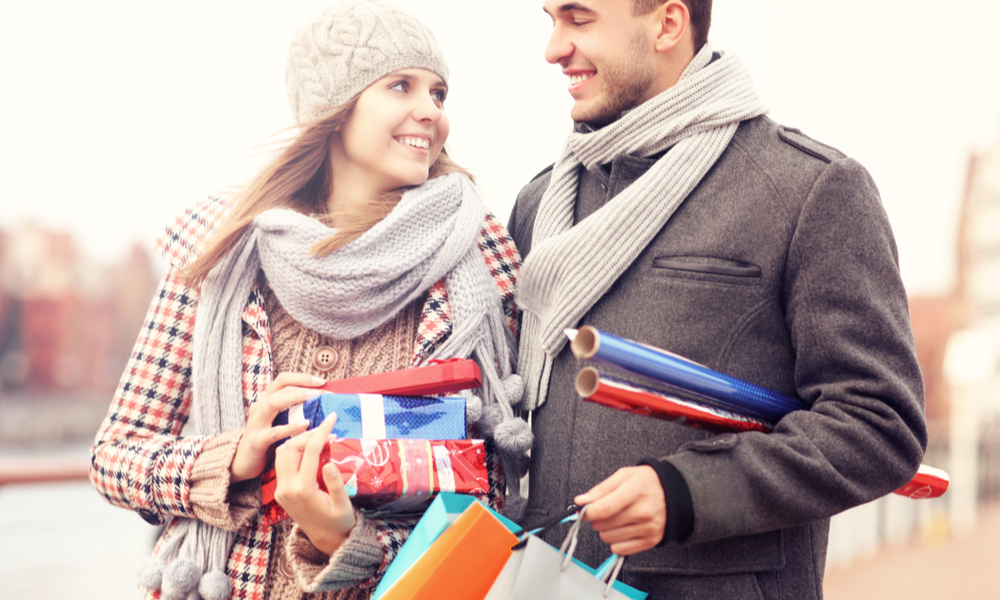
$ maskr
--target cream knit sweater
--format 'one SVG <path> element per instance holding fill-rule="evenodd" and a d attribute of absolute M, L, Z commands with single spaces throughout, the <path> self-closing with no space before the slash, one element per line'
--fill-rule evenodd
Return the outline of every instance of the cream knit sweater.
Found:
<path fill-rule="evenodd" d="M 281 306 L 261 273 L 259 282 L 264 298 L 272 336 L 274 377 L 283 372 L 299 372 L 334 380 L 409 367 L 419 323 L 419 302 L 412 303 L 387 323 L 354 339 L 343 341 L 328 338 L 306 328 L 289 316 Z M 265 593 L 268 600 L 366 600 L 374 589 L 360 589 L 350 584 L 367 578 L 372 561 L 377 565 L 381 559 L 382 548 L 368 519 L 359 513 L 357 525 L 340 549 L 331 557 L 317 550 L 289 519 L 275 526 Z M 205 448 L 193 469 L 194 480 L 191 495 L 196 516 L 210 523 L 230 526 L 249 522 L 260 505 L 259 487 L 248 489 L 240 484 L 229 486 L 228 468 L 239 442 L 239 435 L 226 436 Z M 315 591 L 338 585 L 349 585 L 339 590 Z"/>

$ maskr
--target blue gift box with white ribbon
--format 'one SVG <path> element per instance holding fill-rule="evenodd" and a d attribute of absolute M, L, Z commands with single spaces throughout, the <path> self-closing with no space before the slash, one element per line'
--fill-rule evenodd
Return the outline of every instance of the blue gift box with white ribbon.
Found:
<path fill-rule="evenodd" d="M 376 394 L 343 394 L 325 393 L 279 414 L 274 423 L 278 425 L 305 419 L 310 422 L 310 429 L 317 426 L 331 413 L 337 413 L 337 421 L 332 433 L 342 439 L 409 439 L 450 440 L 466 438 L 466 401 L 464 397 L 452 396 L 431 397 L 427 396 L 391 396 Z"/>

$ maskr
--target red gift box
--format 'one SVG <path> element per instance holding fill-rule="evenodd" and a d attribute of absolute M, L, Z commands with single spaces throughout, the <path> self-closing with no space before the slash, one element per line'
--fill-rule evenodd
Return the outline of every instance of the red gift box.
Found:
<path fill-rule="evenodd" d="M 317 476 L 321 488 L 325 490 L 322 474 L 323 465 L 333 461 L 340 471 L 349 495 L 356 507 L 363 510 L 390 513 L 402 513 L 424 502 L 439 492 L 446 491 L 485 497 L 489 488 L 483 440 L 338 439 L 330 441 L 323 451 Z M 286 512 L 274 499 L 276 481 L 272 470 L 261 478 L 265 518 L 271 525 L 288 517 Z"/>
<path fill-rule="evenodd" d="M 432 396 L 481 387 L 481 372 L 474 360 L 457 358 L 444 361 L 433 360 L 426 366 L 329 381 L 321 388 L 326 391 L 352 394 L 367 393 L 404 396 Z"/>

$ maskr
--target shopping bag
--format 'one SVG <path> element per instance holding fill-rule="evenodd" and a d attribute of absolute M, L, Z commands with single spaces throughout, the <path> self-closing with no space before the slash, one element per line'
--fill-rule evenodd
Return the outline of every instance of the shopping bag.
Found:
<path fill-rule="evenodd" d="M 613 555 L 596 570 L 573 558 L 582 518 L 578 519 L 573 523 L 562 545 L 558 550 L 531 533 L 519 544 L 497 577 L 485 600 L 644 600 L 649 595 L 616 580 L 624 558 Z M 581 518 L 585 512 L 585 506 L 579 513 Z"/>
<path fill-rule="evenodd" d="M 513 532 L 521 531 L 518 525 L 488 508 L 474 497 L 446 492 L 438 495 L 428 508 L 387 570 L 372 596 L 372 600 L 432 599 L 447 598 L 457 600 L 482 600 L 511 555 L 511 547 L 519 541 Z"/>

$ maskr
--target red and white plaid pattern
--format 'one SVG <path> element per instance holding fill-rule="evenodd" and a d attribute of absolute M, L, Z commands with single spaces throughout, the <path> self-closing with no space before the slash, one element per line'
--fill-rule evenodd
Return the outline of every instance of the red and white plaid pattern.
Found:
<path fill-rule="evenodd" d="M 191 354 L 198 294 L 171 270 L 161 281 L 108 413 L 98 433 L 92 453 L 91 483 L 112 504 L 139 512 L 149 523 L 162 524 L 169 515 L 193 517 L 189 487 L 193 465 L 209 438 L 180 436 L 189 412 L 191 397 Z M 157 239 L 157 246 L 174 268 L 192 260 L 228 210 L 235 187 L 188 210 Z M 239 531 L 226 568 L 234 587 L 233 599 L 262 600 L 269 560 L 272 529 L 258 518 L 254 525 Z M 243 312 L 243 385 L 248 407 L 271 382 L 271 334 L 260 291 L 255 287 Z M 504 227 L 489 213 L 478 242 L 503 299 L 505 311 L 515 332 L 513 287 L 521 260 Z M 450 309 L 443 284 L 439 282 L 426 295 L 412 362 L 419 363 L 450 332 Z M 384 561 L 369 585 L 375 584 L 405 541 L 415 521 L 386 519 L 377 521 L 378 535 L 384 550 Z M 502 507 L 502 469 L 491 451 L 487 459 L 491 476 L 490 502 L 497 508 Z M 169 527 L 154 552 L 172 535 Z M 146 597 L 159 598 L 158 590 Z"/>

